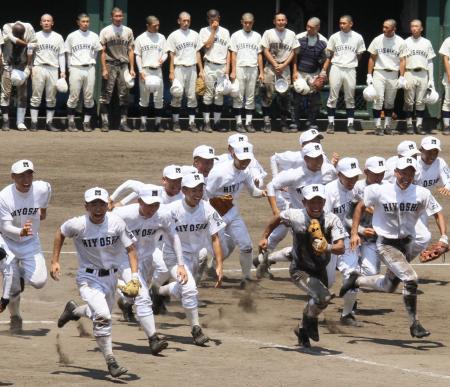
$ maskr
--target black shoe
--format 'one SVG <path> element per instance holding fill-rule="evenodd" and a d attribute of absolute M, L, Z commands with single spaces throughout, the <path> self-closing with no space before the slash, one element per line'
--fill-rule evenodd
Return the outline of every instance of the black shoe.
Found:
<path fill-rule="evenodd" d="M 341 316 L 340 321 L 342 325 L 349 326 L 358 327 L 362 327 L 363 325 L 361 322 L 357 321 L 353 314 L 352 315 L 351 313 L 344 316 Z"/>
<path fill-rule="evenodd" d="M 348 124 L 347 129 L 347 133 L 350 134 L 356 134 L 356 130 L 354 129 L 354 125 L 352 124 Z"/>
<path fill-rule="evenodd" d="M 64 310 L 60 316 L 57 323 L 58 328 L 62 328 L 67 322 L 72 321 L 77 321 L 81 318 L 80 317 L 75 315 L 74 311 L 78 306 L 78 304 L 74 301 L 72 300 L 68 302 L 67 303 Z"/>
<path fill-rule="evenodd" d="M 314 341 L 319 341 L 318 322 L 318 318 L 316 317 L 310 317 L 303 313 L 303 317 L 302 326 L 309 338 L 310 338 Z"/>
<path fill-rule="evenodd" d="M 125 303 L 123 299 L 119 296 L 117 303 L 118 306 L 122 313 L 123 317 L 124 320 L 129 323 L 135 323 L 137 322 L 133 311 L 133 306 L 134 305 Z"/>
<path fill-rule="evenodd" d="M 3 121 L 2 126 L 2 131 L 9 131 L 10 129 L 8 121 Z"/>
<path fill-rule="evenodd" d="M 197 325 L 194 325 L 191 332 L 194 340 L 194 344 L 200 346 L 204 346 L 209 340 L 209 339 L 202 331 L 201 327 Z"/>
<path fill-rule="evenodd" d="M 298 126 L 296 124 L 292 124 L 290 125 L 289 126 L 289 133 L 297 133 L 298 131 Z"/>
<path fill-rule="evenodd" d="M 334 123 L 329 122 L 327 128 L 326 133 L 329 134 L 334 134 L 335 132 L 335 128 Z"/>
<path fill-rule="evenodd" d="M 241 133 L 246 133 L 246 130 L 243 124 L 241 123 L 237 124 L 236 125 L 236 132 Z"/>
<path fill-rule="evenodd" d="M 37 122 L 35 122 L 31 121 L 30 127 L 30 131 L 35 132 L 36 132 L 38 128 L 37 127 Z"/>
<path fill-rule="evenodd" d="M 146 123 L 144 123 L 141 121 L 139 128 L 139 132 L 145 132 L 147 131 L 147 127 Z"/>
<path fill-rule="evenodd" d="M 193 133 L 198 133 L 199 131 L 197 127 L 195 122 L 194 122 L 190 124 L 189 123 L 188 129 Z"/>
<path fill-rule="evenodd" d="M 412 135 L 413 133 L 414 135 L 414 129 L 413 125 L 407 125 L 406 134 Z"/>
<path fill-rule="evenodd" d="M 262 130 L 265 133 L 271 133 L 272 129 L 271 124 L 270 122 L 265 122 L 263 127 Z"/>
<path fill-rule="evenodd" d="M 23 321 L 21 317 L 22 316 L 16 315 L 15 316 L 11 316 L 10 321 L 10 332 L 13 333 L 13 334 L 22 332 Z"/>
<path fill-rule="evenodd" d="M 312 347 L 308 336 L 305 329 L 304 328 L 296 327 L 294 330 L 294 332 L 298 339 L 298 344 L 303 347 L 308 348 Z"/>
<path fill-rule="evenodd" d="M 429 336 L 431 333 L 424 328 L 417 319 L 410 327 L 410 333 L 412 337 L 421 338 Z"/>
<path fill-rule="evenodd" d="M 111 354 L 107 359 L 106 361 L 108 369 L 109 372 L 111 376 L 116 377 L 116 378 L 128 372 L 129 371 L 125 368 L 120 366 L 119 365 L 116 360 Z"/>
<path fill-rule="evenodd" d="M 202 131 L 208 133 L 212 133 L 212 128 L 210 124 L 210 122 L 206 122 L 205 124 L 204 122 L 204 125 L 202 129 Z"/>
<path fill-rule="evenodd" d="M 164 126 L 163 128 L 161 121 L 160 123 L 156 123 L 155 126 L 154 130 L 155 132 L 164 133 L 165 131 Z"/>
<path fill-rule="evenodd" d="M 78 130 L 74 121 L 70 121 L 69 119 L 68 124 L 67 131 L 72 132 L 77 132 Z"/>
<path fill-rule="evenodd" d="M 109 123 L 106 121 L 102 123 L 101 131 L 104 132 L 109 132 Z"/>
<path fill-rule="evenodd" d="M 384 134 L 387 135 L 391 135 L 393 134 L 392 130 L 389 126 L 385 126 L 384 130 Z"/>
<path fill-rule="evenodd" d="M 89 122 L 83 122 L 83 131 L 86 132 L 92 132 L 93 130 L 93 129 L 90 124 Z"/>
<path fill-rule="evenodd" d="M 253 259 L 253 263 L 256 268 L 256 278 L 258 279 L 265 278 L 273 279 L 273 275 L 269 272 L 270 265 L 268 261 L 268 254 L 269 254 L 266 250 L 266 252 L 261 253 L 256 257 Z"/>
<path fill-rule="evenodd" d="M 126 122 L 122 122 L 124 123 L 120 123 L 119 130 L 123 131 L 124 132 L 131 132 L 134 130 L 130 128 Z"/>
<path fill-rule="evenodd" d="M 177 121 L 173 122 L 172 127 L 172 131 L 177 132 L 177 133 L 181 132 L 181 128 L 179 123 L 180 122 Z"/>
<path fill-rule="evenodd" d="M 46 125 L 46 129 L 49 131 L 54 132 L 58 132 L 61 130 L 57 128 L 53 125 L 53 123 L 52 122 L 48 122 Z"/>
<path fill-rule="evenodd" d="M 251 133 L 255 133 L 256 131 L 251 121 L 250 123 L 245 126 L 246 132 Z"/>
<path fill-rule="evenodd" d="M 240 285 L 239 285 L 241 290 L 243 290 L 247 288 L 248 285 L 252 283 L 252 280 L 248 278 L 245 278 L 240 281 Z"/>
<path fill-rule="evenodd" d="M 149 344 L 152 355 L 156 355 L 168 347 L 168 343 L 167 341 L 162 339 L 155 333 L 147 340 L 149 340 Z"/>
<path fill-rule="evenodd" d="M 375 130 L 375 134 L 378 136 L 384 136 L 384 134 L 383 130 L 381 126 L 377 126 Z"/>
<path fill-rule="evenodd" d="M 358 272 L 354 272 L 350 274 L 348 279 L 344 280 L 343 284 L 340 290 L 339 295 L 341 298 L 349 291 L 357 288 L 356 281 L 359 276 L 360 276 Z"/>
<path fill-rule="evenodd" d="M 284 133 L 289 133 L 290 131 L 286 121 L 285 120 L 281 120 L 281 132 Z"/>
<path fill-rule="evenodd" d="M 418 125 L 416 128 L 416 130 L 417 134 L 422 135 L 423 135 L 427 134 L 422 125 Z"/>

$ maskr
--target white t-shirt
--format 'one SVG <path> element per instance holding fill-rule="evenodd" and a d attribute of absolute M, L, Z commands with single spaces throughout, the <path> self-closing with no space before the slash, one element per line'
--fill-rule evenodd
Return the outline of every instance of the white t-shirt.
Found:
<path fill-rule="evenodd" d="M 109 269 L 118 268 L 123 260 L 126 248 L 130 246 L 137 241 L 132 232 L 128 230 L 124 221 L 116 215 L 108 212 L 105 216 L 105 220 L 100 224 L 95 224 L 91 222 L 88 215 L 81 216 L 72 218 L 66 221 L 60 228 L 62 235 L 74 239 L 74 243 L 79 261 L 80 271 L 87 268 L 98 269 Z"/>
<path fill-rule="evenodd" d="M 36 35 L 37 42 L 34 51 L 34 65 L 49 65 L 56 68 L 59 68 L 59 56 L 64 54 L 66 50 L 65 49 L 64 41 L 61 35 L 53 31 L 46 33 L 40 30 Z M 60 70 L 65 71 L 65 68 Z"/>
<path fill-rule="evenodd" d="M 340 67 L 349 68 L 356 68 L 358 65 L 358 55 L 363 53 L 366 49 L 364 41 L 361 35 L 352 30 L 347 33 L 339 31 L 333 34 L 328 41 L 327 50 L 333 53 L 333 56 L 331 60 L 332 64 Z"/>
<path fill-rule="evenodd" d="M 97 53 L 103 49 L 99 37 L 95 32 L 89 31 L 84 32 L 80 30 L 76 30 L 68 35 L 65 42 L 66 51 L 68 54 L 68 62 L 69 66 L 82 66 L 96 63 Z"/>
<path fill-rule="evenodd" d="M 214 42 L 210 48 L 208 49 L 205 48 L 204 58 L 209 61 L 214 63 L 221 64 L 226 64 L 227 55 L 230 47 L 230 33 L 225 27 L 219 26 L 216 31 Z M 211 27 L 208 26 L 201 29 L 199 33 L 201 43 L 204 45 L 209 38 L 211 34 Z"/>
<path fill-rule="evenodd" d="M 418 185 L 426 188 L 431 189 L 436 186 L 443 186 L 448 189 L 450 189 L 450 170 L 445 160 L 439 157 L 430 165 L 425 164 L 419 155 L 417 163 L 418 168 L 415 175 L 414 183 Z"/>
<path fill-rule="evenodd" d="M 202 48 L 203 44 L 201 41 L 198 33 L 190 29 L 186 30 L 178 29 L 170 34 L 167 40 L 167 50 L 175 54 L 174 59 L 174 64 L 177 65 L 191 66 L 196 64 L 197 62 L 196 56 L 198 51 Z"/>
<path fill-rule="evenodd" d="M 407 53 L 406 58 L 406 69 L 415 69 L 420 68 L 427 71 L 428 65 L 428 61 L 432 60 L 436 56 L 433 48 L 431 42 L 427 39 L 423 37 L 419 37 L 418 39 L 414 39 L 411 35 L 405 41 Z"/>
<path fill-rule="evenodd" d="M 254 31 L 246 32 L 242 29 L 232 34 L 231 39 L 230 50 L 236 53 L 236 66 L 241 67 L 258 67 L 258 54 L 262 52 L 261 43 L 261 36 L 258 32 Z"/>
<path fill-rule="evenodd" d="M 344 222 L 344 219 L 349 210 L 354 199 L 355 195 L 353 190 L 347 190 L 341 183 L 338 178 L 325 186 L 326 200 L 324 210 L 326 212 L 330 212 L 338 216 L 341 221 Z"/>
<path fill-rule="evenodd" d="M 281 32 L 273 28 L 272 29 L 266 30 L 263 35 L 261 41 L 261 46 L 264 48 L 268 48 L 275 61 L 278 63 L 284 62 L 288 57 L 291 52 L 300 46 L 299 41 L 297 40 L 294 32 L 286 28 Z"/>
<path fill-rule="evenodd" d="M 396 35 L 392 37 L 387 37 L 383 34 L 380 34 L 372 41 L 368 49 L 371 54 L 376 55 L 376 59 L 374 69 L 377 70 L 386 70 L 399 71 L 400 63 L 400 58 L 407 56 L 407 51 L 405 41 L 400 36 Z"/>
<path fill-rule="evenodd" d="M 372 223 L 375 231 L 380 236 L 392 239 L 399 238 L 404 238 L 410 236 L 415 236 L 415 226 L 421 215 L 425 213 L 429 216 L 433 215 L 442 210 L 442 208 L 428 189 L 412 184 L 407 189 L 403 190 L 395 183 L 386 182 L 381 185 L 377 184 L 373 184 L 366 187 L 364 193 L 364 202 L 365 206 L 374 208 Z"/>
<path fill-rule="evenodd" d="M 142 67 L 147 67 L 158 68 L 161 66 L 160 59 L 166 54 L 167 50 L 167 43 L 165 38 L 163 34 L 157 33 L 151 33 L 147 31 L 137 37 L 135 41 L 135 46 L 134 51 L 136 55 L 141 57 L 142 61 Z"/>
<path fill-rule="evenodd" d="M 2 230 L 3 235 L 8 246 L 14 254 L 20 257 L 25 253 L 29 254 L 33 252 L 37 253 L 40 252 L 39 232 L 40 228 L 40 208 L 47 208 L 51 197 L 51 187 L 49 183 L 42 181 L 33 181 L 32 186 L 27 193 L 19 192 L 16 188 L 14 183 L 4 188 L 0 193 L 0 222 L 9 221 L 13 226 L 21 229 L 28 220 L 31 220 L 33 235 L 24 237 L 8 233 Z"/>

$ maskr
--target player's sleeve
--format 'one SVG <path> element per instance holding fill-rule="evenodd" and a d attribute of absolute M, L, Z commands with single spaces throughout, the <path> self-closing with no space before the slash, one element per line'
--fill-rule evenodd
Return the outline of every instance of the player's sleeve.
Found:
<path fill-rule="evenodd" d="M 65 48 L 65 50 L 70 56 L 71 52 L 71 34 L 69 34 L 66 39 L 64 44 Z"/>
<path fill-rule="evenodd" d="M 204 28 L 201 29 L 199 33 L 199 38 L 202 44 L 202 48 L 203 47 L 209 38 L 210 34 L 210 33 L 205 26 Z"/>
<path fill-rule="evenodd" d="M 245 185 L 246 185 L 248 191 L 252 197 L 258 198 L 262 196 L 263 192 L 262 190 L 255 186 L 254 179 L 252 175 L 250 170 L 247 170 L 246 173 Z"/>
<path fill-rule="evenodd" d="M 121 184 L 110 196 L 111 201 L 117 201 L 118 198 L 124 195 L 132 193 L 137 193 L 144 188 L 145 184 L 142 182 L 136 180 L 132 180 L 130 179 Z"/>
<path fill-rule="evenodd" d="M 83 228 L 82 221 L 82 217 L 76 217 L 70 219 L 63 223 L 60 227 L 61 234 L 65 237 L 74 238 L 78 236 L 81 232 Z"/>
<path fill-rule="evenodd" d="M 231 37 L 230 42 L 230 50 L 234 52 L 237 52 L 236 41 L 236 36 L 234 33 Z"/>
<path fill-rule="evenodd" d="M 334 196 L 330 185 L 332 183 L 329 183 L 325 185 L 325 190 L 326 198 L 324 208 L 324 212 L 332 212 L 334 200 L 333 201 Z"/>
<path fill-rule="evenodd" d="M 129 51 L 131 49 L 132 51 L 135 43 L 134 35 L 133 32 L 131 28 L 129 28 L 129 32 L 128 47 Z"/>
<path fill-rule="evenodd" d="M 439 50 L 439 54 L 443 55 L 448 56 L 450 55 L 449 52 L 450 38 L 446 38 L 442 44 Z M 5 40 L 6 42 L 6 37 Z"/>
<path fill-rule="evenodd" d="M 427 59 L 430 60 L 431 60 L 436 57 L 436 55 L 433 47 L 431 43 L 432 42 L 428 42 L 428 48 Z"/>
<path fill-rule="evenodd" d="M 296 183 L 297 177 L 301 177 L 301 174 L 296 175 L 295 170 L 293 169 L 289 169 L 285 171 L 282 171 L 272 179 L 272 182 L 274 189 L 279 190 L 286 187 L 292 186 Z"/>
<path fill-rule="evenodd" d="M 380 185 L 376 184 L 371 184 L 373 185 L 366 186 L 364 190 L 364 196 L 363 200 L 366 207 L 375 207 L 377 204 L 378 195 L 377 194 L 377 188 L 379 189 Z"/>
<path fill-rule="evenodd" d="M 357 54 L 360 54 L 366 51 L 366 48 L 364 40 L 362 36 L 359 36 L 359 38 L 357 50 Z"/>
<path fill-rule="evenodd" d="M 405 41 L 402 39 L 400 44 L 399 51 L 399 57 L 402 58 L 407 56 L 408 52 L 407 46 Z"/>
<path fill-rule="evenodd" d="M 288 227 L 292 227 L 293 213 L 292 209 L 287 209 L 280 212 L 279 216 L 282 224 L 286 225 Z"/>
<path fill-rule="evenodd" d="M 7 204 L 3 198 L 0 198 L 0 221 L 4 222 L 5 221 L 13 221 L 13 218 L 10 212 L 9 206 Z"/>
<path fill-rule="evenodd" d="M 300 47 L 300 45 L 299 41 L 296 37 L 295 33 L 293 33 L 292 36 L 292 50 L 295 50 Z"/>
<path fill-rule="evenodd" d="M 335 50 L 335 37 L 333 34 L 328 41 L 326 48 L 326 50 L 331 51 L 329 52 L 334 52 Z"/>
<path fill-rule="evenodd" d="M 106 40 L 106 28 L 108 27 L 106 27 L 102 29 L 99 34 L 99 38 L 100 42 L 102 45 L 106 45 L 107 41 Z"/>
<path fill-rule="evenodd" d="M 329 215 L 332 215 L 331 226 L 331 234 L 332 242 L 334 243 L 339 240 L 344 239 L 348 236 L 348 235 L 341 221 L 336 215 L 332 214 Z"/>
<path fill-rule="evenodd" d="M 422 192 L 425 192 L 425 196 L 424 207 L 426 212 L 428 216 L 431 216 L 441 211 L 442 211 L 442 207 L 437 201 L 434 197 L 429 190 L 424 188 Z"/>
<path fill-rule="evenodd" d="M 374 39 L 373 39 L 367 50 L 370 54 L 375 55 L 377 54 L 377 38 L 376 38 Z"/>
<path fill-rule="evenodd" d="M 222 180 L 222 178 L 220 174 L 216 172 L 218 168 L 213 168 L 208 176 L 208 178 L 206 184 L 206 192 L 207 196 L 211 198 L 217 196 L 217 192 L 220 191 Z"/>
<path fill-rule="evenodd" d="M 39 208 L 48 208 L 49 203 L 51 198 L 52 191 L 51 186 L 48 182 L 41 181 L 37 181 L 39 182 L 36 182 L 38 186 L 39 202 Z"/>
<path fill-rule="evenodd" d="M 213 235 L 217 233 L 222 229 L 226 227 L 226 223 L 218 213 L 208 202 L 204 202 L 205 209 L 208 221 L 208 225 L 209 235 Z"/>
<path fill-rule="evenodd" d="M 176 50 L 175 43 L 175 38 L 174 33 L 172 33 L 168 36 L 167 43 L 166 47 L 168 52 L 173 52 L 174 54 Z"/>
<path fill-rule="evenodd" d="M 445 160 L 441 158 L 439 158 L 439 172 L 442 183 L 445 188 L 450 190 L 450 170 Z"/>
<path fill-rule="evenodd" d="M 199 34 L 197 32 L 196 35 L 196 51 L 197 51 L 201 50 L 204 46 L 204 44 L 201 39 Z"/>
<path fill-rule="evenodd" d="M 263 34 L 262 38 L 261 39 L 260 44 L 263 49 L 265 48 L 269 48 L 269 31 L 271 30 L 266 30 Z"/>
<path fill-rule="evenodd" d="M 118 225 L 118 229 L 117 230 L 119 234 L 120 240 L 124 247 L 127 248 L 137 242 L 137 240 L 133 233 L 127 228 L 126 224 L 121 218 L 117 217 L 116 217 Z"/>
<path fill-rule="evenodd" d="M 101 42 L 100 41 L 99 37 L 96 33 L 95 35 L 95 50 L 98 51 L 99 51 L 103 50 L 103 46 Z"/>

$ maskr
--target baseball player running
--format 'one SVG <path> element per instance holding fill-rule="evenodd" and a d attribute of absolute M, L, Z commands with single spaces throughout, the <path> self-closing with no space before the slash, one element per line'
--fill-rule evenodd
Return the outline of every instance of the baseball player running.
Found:
<path fill-rule="evenodd" d="M 439 53 L 442 57 L 443 62 L 445 71 L 443 75 L 442 83 L 443 83 L 445 90 L 444 99 L 442 109 L 443 124 L 442 135 L 450 135 L 450 37 L 447 37 L 442 44 L 439 50 Z"/>
<path fill-rule="evenodd" d="M 28 130 L 24 123 L 27 103 L 27 79 L 31 72 L 33 48 L 36 41 L 35 32 L 31 24 L 18 21 L 13 23 L 7 23 L 3 26 L 2 33 L 2 39 L 3 43 L 2 47 L 3 65 L 1 80 L 0 106 L 3 120 L 2 127 L 3 131 L 9 131 L 9 109 L 12 87 L 16 85 L 17 99 L 17 117 L 16 122 L 18 131 Z"/>
<path fill-rule="evenodd" d="M 324 186 L 319 184 L 312 184 L 303 188 L 303 209 L 286 209 L 272 219 L 264 231 L 258 247 L 262 250 L 267 250 L 268 238 L 273 230 L 280 224 L 284 224 L 291 229 L 293 234 L 292 261 L 289 269 L 291 278 L 297 286 L 308 294 L 308 300 L 303 311 L 302 321 L 294 331 L 298 338 L 299 345 L 306 347 L 311 347 L 310 340 L 319 341 L 318 322 L 318 316 L 326 308 L 333 297 L 329 290 L 329 278 L 334 275 L 335 267 L 331 268 L 334 273 L 330 273 L 329 264 L 331 254 L 344 254 L 344 239 L 347 235 L 340 220 L 335 214 L 324 211 L 326 196 Z"/>
<path fill-rule="evenodd" d="M 233 98 L 233 107 L 236 124 L 236 131 L 242 133 L 246 131 L 250 133 L 255 132 L 252 122 L 255 106 L 255 87 L 257 81 L 263 82 L 264 78 L 264 74 L 261 41 L 261 36 L 258 32 L 253 31 L 254 17 L 252 13 L 244 13 L 241 18 L 242 29 L 232 34 L 230 47 L 231 53 L 231 67 L 230 80 L 234 82 L 236 79 L 239 83 L 239 93 L 238 97 Z M 245 108 L 245 128 L 242 122 L 242 108 Z"/>
<path fill-rule="evenodd" d="M 162 66 L 167 58 L 166 40 L 164 36 L 159 33 L 160 23 L 159 19 L 155 16 L 147 16 L 146 21 L 147 31 L 138 36 L 135 41 L 135 53 L 136 61 L 139 73 L 139 80 L 140 98 L 139 103 L 141 120 L 140 129 L 141 133 L 147 131 L 147 121 L 150 95 L 153 94 L 153 99 L 155 111 L 155 126 L 154 131 L 159 132 L 164 132 L 164 128 L 161 124 L 163 109 L 164 86 L 162 72 Z"/>
<path fill-rule="evenodd" d="M 322 72 L 322 68 L 326 59 L 326 49 L 328 41 L 324 36 L 319 33 L 320 27 L 320 19 L 313 17 L 308 20 L 306 26 L 306 31 L 296 35 L 296 38 L 299 42 L 300 46 L 295 52 L 293 62 L 293 82 L 299 78 L 304 79 L 309 86 L 320 73 L 326 75 L 326 71 Z M 301 109 L 303 108 L 307 115 L 307 129 L 314 129 L 318 130 L 316 119 L 319 113 L 321 104 L 320 94 L 317 90 L 311 89 L 311 92 L 305 95 L 301 95 L 297 93 L 294 94 L 293 123 L 294 127 L 299 128 Z"/>
<path fill-rule="evenodd" d="M 169 79 L 172 83 L 171 91 L 172 97 L 171 103 L 172 115 L 172 130 L 180 133 L 179 116 L 183 94 L 185 94 L 187 99 L 187 107 L 189 119 L 189 130 L 195 133 L 199 131 L 195 123 L 195 111 L 197 107 L 197 99 L 195 91 L 195 87 L 197 76 L 197 71 L 196 66 L 198 66 L 200 77 L 204 78 L 203 66 L 200 53 L 200 50 L 203 46 L 198 33 L 189 28 L 191 23 L 191 15 L 186 12 L 181 12 L 178 17 L 178 23 L 180 28 L 170 34 L 167 40 L 167 50 L 169 51 L 170 65 Z"/>
<path fill-rule="evenodd" d="M 17 263 L 13 265 L 13 285 L 17 290 L 17 284 L 22 281 L 38 289 L 42 288 L 47 280 L 47 270 L 44 256 L 42 252 L 39 237 L 40 223 L 46 218 L 47 210 L 51 195 L 51 188 L 49 183 L 42 181 L 34 181 L 34 164 L 29 160 L 21 160 L 14 163 L 11 168 L 11 176 L 14 183 L 4 188 L 0 193 L 0 230 L 9 248 L 14 255 Z M 20 332 L 22 328 L 22 319 L 20 313 L 20 293 L 16 293 L 10 300 L 8 305 L 11 317 L 10 329 L 14 332 Z"/>
<path fill-rule="evenodd" d="M 75 112 L 80 96 L 81 90 L 83 90 L 83 99 L 85 111 L 83 123 L 83 131 L 88 132 L 92 132 L 91 118 L 95 111 L 94 103 L 95 69 L 96 60 L 98 52 L 103 49 L 97 34 L 89 30 L 90 20 L 89 14 L 84 13 L 80 13 L 77 18 L 78 30 L 71 33 L 67 36 L 65 43 L 66 50 L 68 57 L 70 94 L 67 102 L 68 126 L 68 131 L 75 132 L 78 130 L 75 124 Z"/>
<path fill-rule="evenodd" d="M 368 64 L 367 85 L 373 84 L 377 93 L 373 106 L 373 115 L 375 119 L 376 130 L 375 135 L 393 134 L 391 127 L 391 120 L 398 87 L 406 89 L 408 85 L 404 76 L 405 70 L 405 58 L 407 54 L 407 48 L 405 42 L 400 36 L 396 35 L 396 21 L 392 19 L 386 19 L 383 24 L 383 33 L 377 36 L 371 43 L 368 49 L 370 56 Z M 381 126 L 381 111 L 384 105 L 385 123 L 384 132 Z"/>
<path fill-rule="evenodd" d="M 262 104 L 264 119 L 264 124 L 263 131 L 267 133 L 271 132 L 270 107 L 274 98 L 275 82 L 282 77 L 290 86 L 291 82 L 291 77 L 290 64 L 294 56 L 294 50 L 299 47 L 299 43 L 295 36 L 294 32 L 286 28 L 288 20 L 285 14 L 278 13 L 274 15 L 273 23 L 276 27 L 265 31 L 261 40 L 261 44 L 266 62 L 264 69 L 264 91 L 262 97 Z M 289 114 L 289 94 L 287 91 L 279 95 L 281 114 L 281 132 L 289 132 L 286 120 Z"/>
<path fill-rule="evenodd" d="M 73 238 L 78 257 L 79 267 L 76 280 L 81 297 L 86 304 L 79 305 L 73 300 L 68 302 L 58 320 L 58 327 L 61 328 L 70 321 L 86 317 L 93 321 L 93 331 L 97 344 L 105 359 L 110 374 L 114 377 L 118 377 L 127 372 L 126 368 L 119 366 L 112 351 L 112 324 L 111 313 L 113 305 L 117 280 L 116 275 L 124 253 L 125 248 L 128 255 L 132 278 L 126 287 L 131 297 L 138 297 L 140 285 L 138 270 L 138 262 L 135 244 L 136 240 L 132 233 L 128 230 L 124 221 L 116 215 L 108 212 L 108 192 L 104 189 L 97 186 L 86 191 L 84 197 L 85 201 L 86 215 L 72 218 L 63 223 L 56 232 L 50 273 L 53 280 L 59 280 L 61 272 L 60 261 L 60 255 L 62 247 L 66 238 Z"/>
<path fill-rule="evenodd" d="M 61 131 L 53 125 L 53 119 L 55 111 L 56 101 L 56 83 L 59 78 L 66 78 L 66 64 L 64 40 L 62 36 L 53 30 L 54 22 L 53 17 L 49 14 L 45 14 L 41 16 L 40 24 L 43 29 L 36 34 L 36 45 L 34 51 L 34 55 L 32 79 L 32 95 L 30 103 L 31 125 L 30 130 L 34 131 L 38 129 L 38 115 L 43 93 L 45 89 L 46 109 L 46 129 L 53 132 Z"/>
<path fill-rule="evenodd" d="M 339 21 L 340 31 L 332 35 L 328 42 L 327 48 L 330 58 L 327 59 L 323 67 L 324 71 L 328 71 L 330 64 L 332 65 L 329 73 L 330 93 L 327 103 L 328 113 L 328 124 L 327 133 L 334 134 L 334 120 L 337 101 L 341 87 L 344 87 L 344 96 L 347 114 L 347 133 L 352 134 L 356 134 L 354 127 L 354 109 L 355 105 L 354 96 L 356 84 L 356 69 L 362 54 L 366 49 L 362 36 L 358 33 L 352 30 L 353 24 L 353 18 L 349 15 L 343 15 Z"/>
<path fill-rule="evenodd" d="M 220 21 L 220 12 L 214 9 L 210 9 L 207 13 L 207 19 L 209 26 L 201 29 L 199 33 L 200 40 L 203 45 L 204 51 L 204 73 L 206 89 L 203 98 L 203 115 L 204 121 L 203 132 L 212 132 L 210 121 L 210 113 L 213 112 L 214 118 L 214 129 L 221 131 L 220 122 L 223 109 L 223 94 L 215 92 L 216 83 L 225 77 L 228 77 L 230 64 L 230 55 L 229 51 L 230 45 L 230 35 L 227 29 L 219 25 Z"/>
<path fill-rule="evenodd" d="M 358 287 L 373 289 L 386 292 L 394 292 L 400 281 L 403 285 L 403 300 L 408 316 L 411 336 L 421 338 L 431 334 L 419 322 L 417 314 L 417 300 L 418 276 L 414 269 L 409 262 L 416 257 L 423 247 L 416 245 L 415 225 L 424 212 L 429 216 L 434 216 L 441 236 L 438 244 L 448 248 L 448 237 L 446 233 L 446 221 L 442 212 L 442 208 L 427 189 L 413 184 L 413 180 L 417 167 L 417 163 L 415 159 L 408 157 L 399 158 L 395 172 L 396 181 L 392 183 L 374 184 L 367 187 L 364 192 L 364 200 L 359 203 L 355 210 L 351 235 L 351 245 L 354 250 L 360 245 L 360 238 L 358 234 L 358 229 L 362 212 L 368 207 L 373 207 L 373 228 L 378 236 L 376 244 L 382 261 L 387 267 L 386 275 L 366 276 L 352 275 L 343 286 L 340 292 L 341 296 L 351 289 Z"/>
<path fill-rule="evenodd" d="M 103 49 L 101 53 L 102 79 L 102 90 L 100 100 L 100 110 L 102 121 L 102 126 L 101 131 L 106 132 L 109 130 L 108 109 L 116 83 L 117 87 L 121 117 L 119 129 L 125 132 L 131 132 L 132 130 L 127 123 L 129 89 L 124 78 L 124 72 L 129 71 L 131 78 L 135 79 L 134 60 L 134 38 L 132 30 L 122 24 L 124 15 L 122 10 L 118 7 L 114 7 L 111 12 L 112 24 L 102 29 L 99 36 Z"/>
<path fill-rule="evenodd" d="M 414 129 L 412 121 L 412 116 L 414 105 L 416 112 L 416 132 L 422 135 L 426 133 L 422 125 L 425 112 L 425 103 L 422 101 L 428 88 L 434 89 L 433 60 L 435 56 L 434 50 L 429 40 L 421 36 L 423 29 L 422 22 L 417 19 L 410 21 L 410 26 L 411 36 L 405 40 L 407 54 L 405 60 L 405 72 L 404 76 L 408 86 L 405 90 L 404 97 L 404 108 L 407 127 L 406 134 L 414 134 Z"/>

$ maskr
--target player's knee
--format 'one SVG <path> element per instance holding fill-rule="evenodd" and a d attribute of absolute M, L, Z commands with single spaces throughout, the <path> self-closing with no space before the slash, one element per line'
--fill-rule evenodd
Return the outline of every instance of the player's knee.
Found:
<path fill-rule="evenodd" d="M 242 246 L 240 246 L 240 252 L 245 253 L 245 254 L 252 253 L 252 249 L 253 250 L 251 245 L 246 244 Z"/>
<path fill-rule="evenodd" d="M 152 302 L 150 298 L 151 297 L 136 297 L 135 302 L 136 315 L 139 317 L 143 317 L 151 315 L 153 315 L 152 306 Z"/>
<path fill-rule="evenodd" d="M 107 327 L 112 324 L 112 318 L 110 313 L 108 312 L 100 312 L 95 315 L 95 316 L 93 320 L 94 326 L 94 328 L 99 329 L 101 329 Z"/>
<path fill-rule="evenodd" d="M 44 287 L 47 281 L 47 274 L 48 273 L 44 272 L 38 275 L 34 275 L 30 281 L 29 282 L 31 286 L 37 289 L 40 289 Z"/>
<path fill-rule="evenodd" d="M 194 281 L 189 280 L 187 284 L 182 286 L 182 306 L 185 308 L 192 308 L 197 307 L 197 298 L 198 292 Z"/>

